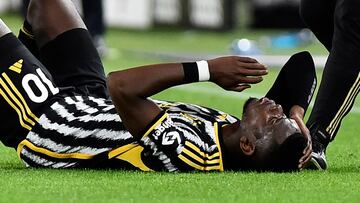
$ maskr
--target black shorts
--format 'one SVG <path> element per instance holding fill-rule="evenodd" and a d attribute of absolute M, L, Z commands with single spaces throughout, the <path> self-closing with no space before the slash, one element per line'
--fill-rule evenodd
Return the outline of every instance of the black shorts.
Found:
<path fill-rule="evenodd" d="M 43 111 L 43 108 L 55 100 L 55 95 L 59 93 L 59 90 L 52 81 L 52 77 L 47 70 L 25 47 L 13 34 L 8 34 L 0 38 L 0 116 L 1 114 L 0 121 L 0 140 L 5 146 L 15 147 L 37 123 L 39 117 Z"/>
<path fill-rule="evenodd" d="M 48 43 L 41 51 L 41 62 L 35 57 L 31 53 L 13 34 L 8 34 L 0 38 L 0 113 L 2 116 L 0 119 L 0 139 L 6 146 L 15 147 L 37 124 L 41 115 L 45 112 L 52 103 L 66 96 L 73 96 L 77 95 L 86 96 L 92 96 L 98 98 L 108 98 L 104 70 L 97 52 L 93 45 L 88 32 L 84 29 L 75 29 L 66 32 L 60 35 L 55 39 Z"/>
<path fill-rule="evenodd" d="M 67 91 L 68 94 L 99 97 L 108 99 L 109 96 L 106 85 L 106 78 L 101 60 L 97 51 L 93 44 L 90 34 L 87 30 L 79 28 L 68 31 L 60 35 L 40 49 L 40 57 L 42 62 L 48 70 L 53 75 L 53 80 L 58 87 L 71 87 L 73 91 Z"/>

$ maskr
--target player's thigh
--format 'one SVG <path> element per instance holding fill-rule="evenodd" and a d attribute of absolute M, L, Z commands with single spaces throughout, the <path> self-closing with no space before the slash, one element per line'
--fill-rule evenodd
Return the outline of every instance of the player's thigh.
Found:
<path fill-rule="evenodd" d="M 327 49 L 330 50 L 333 36 L 334 28 L 334 20 L 335 0 L 301 0 L 300 9 L 300 14 L 304 22 L 313 32 L 319 40 L 321 42 L 322 42 Z"/>
<path fill-rule="evenodd" d="M 30 1 L 29 7 L 28 9 L 27 18 L 31 24 L 33 29 L 32 29 L 36 37 L 37 43 L 40 47 L 57 37 L 60 34 L 69 30 L 77 28 L 86 28 L 75 6 L 71 0 L 38 0 L 34 1 Z"/>
<path fill-rule="evenodd" d="M 90 35 L 86 29 L 78 28 L 63 33 L 40 49 L 40 53 L 43 63 L 49 70 L 53 76 L 56 84 L 61 87 L 66 87 L 70 86 L 75 87 L 79 94 L 107 98 L 108 96 L 106 85 L 106 79 L 104 69 L 98 53 L 94 46 Z"/>
<path fill-rule="evenodd" d="M 352 61 L 353 63 L 360 64 L 360 57 L 359 59 L 360 51 L 360 1 L 356 0 L 338 0 L 335 11 L 335 26 L 333 42 L 333 46 L 332 55 L 336 55 L 337 60 Z"/>

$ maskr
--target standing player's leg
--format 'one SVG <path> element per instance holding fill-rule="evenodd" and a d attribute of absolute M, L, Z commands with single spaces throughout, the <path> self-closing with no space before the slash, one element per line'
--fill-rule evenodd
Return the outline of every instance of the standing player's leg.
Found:
<path fill-rule="evenodd" d="M 86 25 L 92 37 L 94 44 L 98 51 L 100 55 L 104 56 L 107 52 L 107 48 L 104 39 L 104 35 L 106 30 L 104 21 L 103 8 L 103 0 L 82 0 L 83 14 L 83 18 Z"/>
<path fill-rule="evenodd" d="M 339 129 L 342 120 L 348 113 L 351 109 L 353 105 L 360 88 L 360 76 L 359 72 L 360 68 L 360 14 L 359 10 L 360 6 L 360 1 L 356 0 L 337 0 L 335 10 L 334 33 L 331 52 L 324 70 L 322 80 L 313 110 L 308 121 L 308 125 L 313 139 L 313 157 L 312 162 L 315 167 L 319 169 L 326 169 L 327 165 L 325 157 L 326 148 L 329 142 L 334 139 Z"/>
<path fill-rule="evenodd" d="M 334 30 L 334 20 L 335 0 L 301 0 L 300 9 L 300 14 L 303 20 L 308 27 L 316 36 L 319 40 L 327 49 L 330 52 L 332 46 L 332 42 Z"/>

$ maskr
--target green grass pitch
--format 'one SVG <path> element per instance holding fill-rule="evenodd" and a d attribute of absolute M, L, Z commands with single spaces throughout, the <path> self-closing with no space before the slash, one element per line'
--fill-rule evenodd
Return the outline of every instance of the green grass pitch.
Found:
<path fill-rule="evenodd" d="M 29 169 L 25 168 L 17 157 L 15 151 L 0 145 L 0 202 L 277 202 L 360 202 L 360 140 L 358 133 L 360 129 L 360 105 L 358 99 L 354 106 L 355 111 L 350 113 L 344 121 L 336 139 L 330 146 L 327 153 L 328 157 L 329 168 L 326 172 L 310 171 L 305 171 L 294 173 L 262 173 L 240 172 L 208 173 L 150 173 L 114 170 L 71 170 Z M 141 58 L 126 51 L 130 49 L 134 50 L 184 52 L 227 53 L 230 42 L 235 38 L 246 37 L 257 39 L 263 35 L 276 33 L 276 31 L 237 31 L 229 33 L 218 33 L 157 29 L 147 32 L 109 29 L 106 40 L 112 50 L 104 62 L 107 71 L 151 63 L 162 62 L 157 59 L 147 59 Z M 154 97 L 158 99 L 177 100 L 209 106 L 240 116 L 243 102 L 250 95 L 263 95 L 276 76 L 278 69 L 271 69 L 269 74 L 262 83 L 243 93 L 232 93 L 226 92 L 209 83 L 194 84 L 171 89 Z M 267 50 L 268 53 L 291 53 L 302 50 L 309 50 L 314 54 L 326 54 L 321 45 L 315 44 L 293 50 Z M 19 16 L 10 14 L 0 16 L 16 33 L 21 23 Z"/>

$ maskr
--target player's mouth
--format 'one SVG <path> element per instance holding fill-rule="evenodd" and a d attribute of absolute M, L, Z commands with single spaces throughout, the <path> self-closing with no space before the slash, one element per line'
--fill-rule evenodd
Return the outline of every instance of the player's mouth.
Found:
<path fill-rule="evenodd" d="M 276 105 L 274 101 L 266 97 L 264 97 L 258 100 L 258 101 L 260 105 L 262 105 L 266 104 L 267 106 L 267 104 L 272 105 Z"/>

